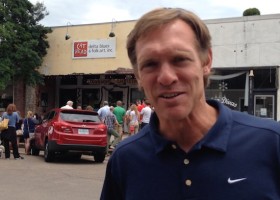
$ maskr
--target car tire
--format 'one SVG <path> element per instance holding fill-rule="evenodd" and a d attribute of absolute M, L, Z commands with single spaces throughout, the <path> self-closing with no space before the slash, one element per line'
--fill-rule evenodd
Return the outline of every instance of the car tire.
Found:
<path fill-rule="evenodd" d="M 46 141 L 44 154 L 44 158 L 46 162 L 52 162 L 53 161 L 55 157 L 55 153 L 51 151 L 50 152 L 49 145 L 48 141 Z"/>
<path fill-rule="evenodd" d="M 106 154 L 107 153 L 102 153 L 98 152 L 100 153 L 93 153 L 94 158 L 95 162 L 100 163 L 101 163 L 105 160 Z"/>

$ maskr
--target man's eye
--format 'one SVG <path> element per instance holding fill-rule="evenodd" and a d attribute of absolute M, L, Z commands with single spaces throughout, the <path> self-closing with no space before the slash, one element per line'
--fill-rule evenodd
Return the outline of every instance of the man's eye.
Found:
<path fill-rule="evenodd" d="M 156 62 L 150 61 L 152 62 L 147 62 L 142 65 L 141 68 L 149 68 L 154 67 L 158 64 Z"/>
<path fill-rule="evenodd" d="M 186 57 L 175 57 L 173 60 L 173 62 L 178 63 L 179 62 L 183 62 L 191 60 L 190 59 Z"/>

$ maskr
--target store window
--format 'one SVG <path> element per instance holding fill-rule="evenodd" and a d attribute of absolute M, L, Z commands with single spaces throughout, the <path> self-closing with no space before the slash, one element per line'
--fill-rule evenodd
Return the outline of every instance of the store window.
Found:
<path fill-rule="evenodd" d="M 83 89 L 82 92 L 82 107 L 84 108 L 89 105 L 93 107 L 94 109 L 98 109 L 100 106 L 100 89 L 98 88 L 94 88 L 96 89 Z"/>
<path fill-rule="evenodd" d="M 254 115 L 259 117 L 268 118 L 274 119 L 274 95 L 255 95 L 254 100 L 255 104 L 254 109 L 255 107 L 254 114 Z"/>
<path fill-rule="evenodd" d="M 76 108 L 77 104 L 76 106 L 77 98 L 77 90 L 75 89 L 60 89 L 59 92 L 59 107 L 61 107 L 65 105 L 69 100 L 73 101 L 73 107 Z"/>
<path fill-rule="evenodd" d="M 136 103 L 136 100 L 139 99 L 141 100 L 145 98 L 144 92 L 141 91 L 137 88 L 131 88 L 131 90 L 130 103 Z"/>

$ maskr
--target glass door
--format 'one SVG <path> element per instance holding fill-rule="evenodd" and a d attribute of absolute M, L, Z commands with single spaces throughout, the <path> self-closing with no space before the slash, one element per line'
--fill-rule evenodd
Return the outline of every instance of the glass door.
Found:
<path fill-rule="evenodd" d="M 103 89 L 104 97 L 102 94 L 102 101 L 108 101 L 109 105 L 112 106 L 116 106 L 116 102 L 119 100 L 123 102 L 123 106 L 125 109 L 127 105 L 128 87 L 115 87 L 113 88 L 109 88 Z"/>
<path fill-rule="evenodd" d="M 123 91 L 119 90 L 117 91 L 112 91 L 108 92 L 108 98 L 109 104 L 110 106 L 114 106 L 114 107 L 116 106 L 116 102 L 119 100 L 123 102 Z"/>
<path fill-rule="evenodd" d="M 255 107 L 254 105 L 255 110 L 254 111 L 254 115 L 259 117 L 268 118 L 274 119 L 275 114 L 274 113 L 274 95 L 255 95 L 254 97 Z"/>
<path fill-rule="evenodd" d="M 75 89 L 60 89 L 59 94 L 59 107 L 66 105 L 66 102 L 69 100 L 73 101 L 73 107 L 76 108 L 77 104 L 76 106 L 77 98 L 77 90 Z"/>
<path fill-rule="evenodd" d="M 96 111 L 100 106 L 100 89 L 98 88 L 92 88 L 88 89 L 83 89 L 82 92 L 82 108 L 85 109 L 87 105 L 88 106 L 92 106 Z"/>

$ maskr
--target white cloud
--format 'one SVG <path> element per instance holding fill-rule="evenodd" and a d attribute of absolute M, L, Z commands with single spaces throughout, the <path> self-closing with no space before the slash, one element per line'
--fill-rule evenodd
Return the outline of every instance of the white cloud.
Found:
<path fill-rule="evenodd" d="M 132 18 L 132 16 L 130 16 L 129 11 L 125 9 L 122 9 L 114 7 L 111 5 L 104 5 L 98 4 L 100 5 L 91 5 L 91 7 L 87 13 L 84 13 L 83 18 L 83 22 L 88 24 L 89 23 L 105 22 L 109 22 L 113 20 L 114 19 L 117 21 L 121 21 L 126 20 Z"/>

